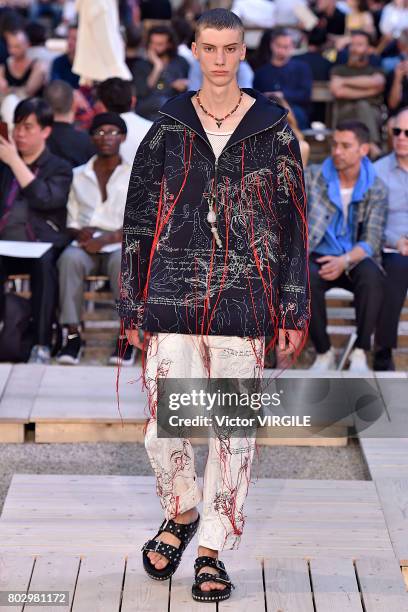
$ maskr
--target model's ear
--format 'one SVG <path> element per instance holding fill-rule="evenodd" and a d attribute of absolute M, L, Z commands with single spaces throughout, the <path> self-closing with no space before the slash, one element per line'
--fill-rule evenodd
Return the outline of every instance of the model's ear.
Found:
<path fill-rule="evenodd" d="M 245 43 L 242 44 L 242 49 L 240 57 L 241 62 L 242 61 L 244 60 L 246 56 L 246 52 L 247 48 Z"/>
<path fill-rule="evenodd" d="M 198 59 L 197 50 L 197 46 L 195 41 L 193 41 L 191 45 L 191 50 L 195 59 Z"/>

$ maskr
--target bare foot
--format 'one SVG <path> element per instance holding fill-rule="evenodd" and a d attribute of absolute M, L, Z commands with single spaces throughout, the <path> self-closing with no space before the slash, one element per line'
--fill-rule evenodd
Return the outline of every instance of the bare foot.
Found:
<path fill-rule="evenodd" d="M 209 591 L 214 589 L 223 590 L 227 587 L 225 586 L 227 585 L 216 582 L 208 581 L 204 581 L 200 586 L 201 591 Z M 198 548 L 198 556 L 209 556 L 218 559 L 218 551 L 204 547 L 200 546 Z M 202 573 L 210 573 L 216 575 L 220 575 L 217 569 L 207 566 L 205 566 L 199 570 L 198 575 Z"/>
<path fill-rule="evenodd" d="M 147 554 L 150 561 L 156 569 L 161 570 L 165 568 L 169 562 L 169 560 L 161 554 L 150 550 Z M 195 507 L 187 511 L 178 515 L 173 519 L 176 523 L 187 524 L 195 521 L 198 516 L 198 512 Z M 181 542 L 179 538 L 168 532 L 162 532 L 156 539 L 178 548 Z"/>

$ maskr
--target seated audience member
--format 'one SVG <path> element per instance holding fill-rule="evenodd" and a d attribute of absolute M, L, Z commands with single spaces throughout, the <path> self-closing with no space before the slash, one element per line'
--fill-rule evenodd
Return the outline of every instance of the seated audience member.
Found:
<path fill-rule="evenodd" d="M 381 253 L 387 206 L 387 191 L 385 185 L 376 175 L 373 165 L 367 157 L 369 149 L 369 132 L 365 125 L 357 121 L 344 121 L 337 126 L 333 136 L 332 155 L 320 165 L 310 165 L 305 171 L 308 202 L 311 301 L 310 337 L 318 353 L 312 368 L 318 371 L 335 368 L 335 358 L 326 329 L 327 323 L 325 292 L 332 287 L 346 288 L 354 293 L 356 310 L 357 332 L 356 348 L 352 351 L 350 359 L 350 370 L 364 372 L 368 370 L 365 351 L 370 351 L 371 336 L 374 331 L 383 295 L 384 273 L 381 267 Z"/>
<path fill-rule="evenodd" d="M 67 52 L 55 58 L 52 64 L 50 80 L 62 80 L 68 82 L 74 89 L 78 89 L 80 76 L 72 72 L 72 68 L 75 56 L 77 37 L 77 25 L 71 25 L 68 30 L 67 39 Z"/>
<path fill-rule="evenodd" d="M 68 202 L 68 217 L 67 226 L 79 246 L 69 245 L 58 260 L 60 295 L 60 321 L 64 328 L 64 343 L 57 357 L 58 363 L 74 365 L 79 363 L 83 348 L 83 344 L 80 333 L 80 325 L 83 303 L 84 279 L 89 274 L 103 274 L 109 276 L 111 288 L 115 298 L 119 299 L 119 279 L 121 260 L 121 247 L 123 216 L 131 170 L 131 166 L 120 157 L 119 150 L 127 132 L 126 124 L 117 113 L 102 113 L 94 117 L 90 130 L 97 152 L 85 165 L 75 168 L 73 181 Z M 135 355 L 133 347 L 129 345 L 124 356 L 125 365 L 133 363 Z M 116 363 L 118 355 L 116 349 L 109 362 Z M 103 252 L 104 247 L 117 244 L 117 249 L 111 246 L 109 252 Z"/>
<path fill-rule="evenodd" d="M 386 272 L 384 297 L 377 325 L 375 338 L 376 350 L 374 358 L 374 370 L 395 370 L 392 355 L 392 349 L 397 347 L 398 341 L 398 323 L 408 289 L 408 108 L 398 113 L 393 122 L 393 152 L 379 160 L 375 164 L 375 171 L 387 186 L 389 194 L 388 216 L 385 231 L 385 240 L 383 254 L 383 266 Z"/>
<path fill-rule="evenodd" d="M 237 79 L 239 87 L 244 88 L 252 88 L 253 85 L 254 73 L 251 67 L 246 60 L 240 62 L 237 75 Z M 200 89 L 202 84 L 202 73 L 199 61 L 195 59 L 193 64 L 190 68 L 188 78 L 188 90 L 196 91 Z"/>
<path fill-rule="evenodd" d="M 381 61 L 381 65 L 384 71 L 387 75 L 393 72 L 397 66 L 400 62 L 406 60 L 408 57 L 408 29 L 402 31 L 400 35 L 389 48 L 389 55 L 383 56 Z"/>
<path fill-rule="evenodd" d="M 53 62 L 57 55 L 57 53 L 47 48 L 46 43 L 47 38 L 46 33 L 46 29 L 43 24 L 36 22 L 31 22 L 26 25 L 25 31 L 28 37 L 30 46 L 28 50 L 28 55 L 31 60 L 38 60 L 43 64 L 45 71 L 45 79 L 48 83 L 52 61 Z"/>
<path fill-rule="evenodd" d="M 308 50 L 305 52 L 297 56 L 297 59 L 308 64 L 311 70 L 313 81 L 328 81 L 330 77 L 330 71 L 333 66 L 331 62 L 322 55 L 323 48 L 327 41 L 327 34 L 323 29 L 315 28 L 307 33 L 308 43 Z"/>
<path fill-rule="evenodd" d="M 137 93 L 138 97 L 145 97 L 148 93 L 147 78 L 151 71 L 151 66 L 150 62 L 147 62 L 144 56 L 143 41 L 143 32 L 141 28 L 132 24 L 126 28 L 125 36 L 126 44 L 126 63 L 132 75 L 134 87 Z"/>
<path fill-rule="evenodd" d="M 339 10 L 336 5 L 336 0 L 317 0 L 316 5 L 316 14 L 319 19 L 319 21 L 316 27 L 320 28 L 326 31 L 327 35 L 332 38 L 344 35 L 345 29 L 346 16 L 344 12 Z"/>
<path fill-rule="evenodd" d="M 152 121 L 158 117 L 158 111 L 167 100 L 177 94 L 186 90 L 188 85 L 189 64 L 184 58 L 177 55 L 177 47 L 174 32 L 166 26 L 157 26 L 149 30 L 147 38 L 147 58 L 144 63 L 149 69 L 145 87 L 137 88 L 138 96 L 136 111 L 142 116 Z M 141 71 L 146 74 L 145 68 Z"/>
<path fill-rule="evenodd" d="M 408 30 L 404 30 L 401 34 L 398 40 L 398 45 L 399 55 L 391 58 L 384 58 L 383 63 L 384 69 L 391 68 L 387 76 L 387 103 L 391 116 L 395 114 L 401 109 L 408 105 Z"/>
<path fill-rule="evenodd" d="M 69 162 L 72 167 L 74 167 L 85 164 L 95 153 L 95 148 L 90 138 L 88 133 L 75 128 L 73 124 L 75 115 L 74 89 L 67 82 L 59 80 L 54 80 L 46 88 L 44 94 L 44 98 L 50 105 L 53 111 L 54 117 L 54 121 L 52 131 L 47 141 L 47 145 L 51 152 Z"/>
<path fill-rule="evenodd" d="M 51 242 L 54 246 L 38 259 L 27 259 L 1 256 L 0 261 L 0 320 L 4 311 L 4 283 L 10 273 L 29 273 L 31 278 L 30 284 L 32 293 L 32 313 L 34 320 L 35 343 L 30 356 L 30 363 L 49 363 L 52 330 L 57 302 L 57 275 L 56 260 L 69 239 L 66 233 L 66 205 L 72 177 L 72 170 L 68 163 L 47 151 L 46 142 L 52 127 L 53 117 L 51 108 L 44 100 L 32 98 L 20 102 L 16 108 L 14 116 L 15 127 L 13 133 L 14 144 L 0 137 L 0 240 Z"/>
<path fill-rule="evenodd" d="M 22 98 L 38 95 L 40 94 L 45 83 L 46 73 L 46 69 L 43 63 L 38 60 L 31 59 L 29 55 L 29 41 L 26 33 L 22 30 L 11 32 L 6 32 L 5 35 L 9 56 L 4 64 L 0 66 L 0 93 L 4 95 L 15 93 Z"/>
<path fill-rule="evenodd" d="M 375 144 L 373 151 L 378 152 L 381 145 L 381 105 L 383 101 L 383 93 L 385 86 L 385 77 L 381 69 L 369 64 L 369 54 L 370 40 L 367 33 L 360 31 L 352 32 L 349 54 L 349 62 L 345 65 L 335 66 L 331 72 L 330 89 L 336 100 L 335 116 L 338 121 L 349 119 L 356 119 L 366 124 L 370 133 L 370 142 Z"/>
<path fill-rule="evenodd" d="M 186 18 L 176 17 L 172 19 L 171 25 L 175 32 L 178 42 L 177 50 L 177 54 L 185 59 L 189 63 L 189 67 L 191 67 L 195 61 L 191 48 L 191 44 L 194 39 L 194 32 L 192 26 Z"/>
<path fill-rule="evenodd" d="M 398 38 L 403 30 L 408 28 L 408 9 L 406 0 L 393 0 L 393 1 L 385 5 L 382 11 L 379 27 L 381 32 L 387 39 Z"/>
<path fill-rule="evenodd" d="M 152 125 L 152 122 L 145 119 L 134 112 L 134 108 L 136 103 L 136 98 L 133 94 L 132 82 L 113 77 L 99 84 L 97 91 L 98 100 L 96 108 L 100 107 L 101 112 L 111 112 L 118 113 L 126 123 L 127 129 L 127 136 L 120 146 L 120 154 L 122 158 L 126 160 L 128 164 L 132 165 L 138 146 Z"/>
<path fill-rule="evenodd" d="M 29 3 L 30 5 L 29 11 L 29 16 L 31 20 L 35 21 L 44 17 L 52 18 L 52 27 L 55 28 L 58 26 L 61 21 L 63 14 L 63 6 L 64 2 L 59 1 L 41 0 L 33 0 Z"/>
<path fill-rule="evenodd" d="M 306 129 L 309 125 L 308 113 L 312 89 L 312 73 L 309 66 L 297 59 L 292 58 L 294 47 L 292 39 L 288 31 L 283 29 L 277 29 L 272 35 L 270 44 L 271 52 L 271 61 L 255 71 L 253 87 L 263 93 L 269 93 L 286 99 L 294 113 L 300 129 Z"/>
<path fill-rule="evenodd" d="M 346 35 L 350 35 L 353 31 L 358 30 L 367 32 L 371 36 L 375 36 L 375 27 L 373 17 L 369 9 L 368 2 L 367 0 L 347 0 L 347 4 L 349 11 L 346 15 L 346 24 L 345 31 Z"/>

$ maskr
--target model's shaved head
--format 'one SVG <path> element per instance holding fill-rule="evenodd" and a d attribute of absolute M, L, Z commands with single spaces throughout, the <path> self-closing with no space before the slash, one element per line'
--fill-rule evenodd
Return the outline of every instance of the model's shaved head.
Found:
<path fill-rule="evenodd" d="M 220 9 L 214 9 L 204 12 L 198 20 L 196 24 L 195 39 L 197 41 L 203 29 L 208 29 L 222 30 L 224 29 L 237 30 L 241 32 L 242 40 L 244 39 L 244 27 L 241 19 L 230 10 L 218 8 Z"/>

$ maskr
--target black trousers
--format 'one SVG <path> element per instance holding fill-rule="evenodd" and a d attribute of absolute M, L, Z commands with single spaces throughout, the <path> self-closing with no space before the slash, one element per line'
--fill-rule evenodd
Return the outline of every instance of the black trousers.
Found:
<path fill-rule="evenodd" d="M 407 293 L 408 287 L 408 257 L 398 253 L 383 253 L 383 266 L 387 274 L 385 281 L 384 295 L 376 329 L 375 339 L 375 343 L 378 348 L 396 348 L 398 343 L 398 326 L 400 316 Z"/>
<path fill-rule="evenodd" d="M 56 263 L 62 249 L 51 248 L 40 258 L 19 258 L 0 256 L 0 319 L 3 319 L 4 307 L 4 285 L 8 275 L 13 274 L 30 274 L 30 285 L 32 294 L 31 298 L 32 312 L 34 323 L 34 343 L 47 346 L 51 346 L 52 332 L 52 325 L 56 318 L 56 310 L 58 302 L 58 277 Z"/>
<path fill-rule="evenodd" d="M 325 296 L 325 292 L 331 288 L 338 287 L 346 289 L 353 292 L 356 311 L 357 334 L 356 347 L 366 350 L 371 350 L 371 336 L 374 332 L 382 302 L 385 280 L 385 276 L 378 266 L 368 257 L 364 259 L 351 270 L 348 276 L 344 273 L 334 281 L 323 280 L 318 273 L 320 265 L 315 260 L 322 256 L 312 252 L 309 260 L 311 299 L 311 318 L 309 331 L 311 339 L 318 353 L 323 353 L 330 349 L 330 340 L 326 330 L 327 324 L 327 318 Z"/>

